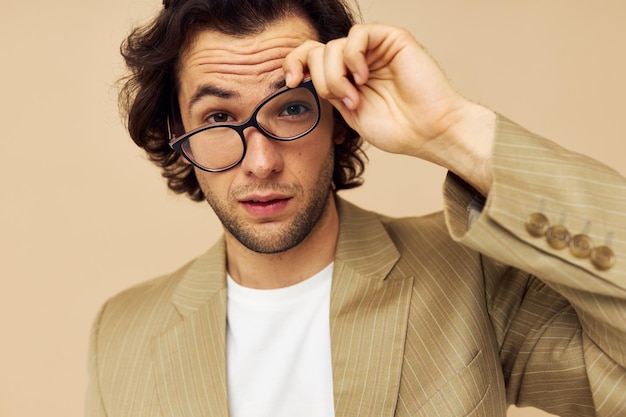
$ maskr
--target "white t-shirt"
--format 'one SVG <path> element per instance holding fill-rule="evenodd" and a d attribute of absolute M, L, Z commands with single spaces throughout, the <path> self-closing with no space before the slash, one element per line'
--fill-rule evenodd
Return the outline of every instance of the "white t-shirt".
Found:
<path fill-rule="evenodd" d="M 227 337 L 227 361 L 230 416 L 238 417 L 333 417 L 334 413 L 329 314 L 333 263 L 314 276 L 290 287 L 268 290 L 261 290 L 242 287 L 228 276 Z"/>

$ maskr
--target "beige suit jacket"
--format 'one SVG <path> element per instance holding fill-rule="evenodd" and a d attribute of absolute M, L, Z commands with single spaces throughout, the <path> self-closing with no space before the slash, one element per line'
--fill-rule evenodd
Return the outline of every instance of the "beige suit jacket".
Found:
<path fill-rule="evenodd" d="M 568 416 L 626 416 L 626 181 L 607 167 L 566 151 L 500 117 L 494 154 L 495 184 L 480 216 L 468 227 L 468 210 L 477 200 L 474 191 L 451 174 L 445 182 L 445 212 L 419 218 L 393 219 L 363 210 L 339 199 L 340 230 L 334 270 L 330 313 L 335 416 L 505 416 L 508 404 L 531 405 Z M 211 250 L 174 273 L 130 289 L 109 300 L 93 325 L 87 415 L 117 417 L 191 417 L 228 415 L 225 345 L 226 297 L 224 244 L 221 239 Z M 609 235 L 618 263 L 608 271 L 597 271 L 587 259 L 574 258 L 568 250 L 553 250 L 544 239 L 531 237 L 524 228 L 528 214 L 540 210 L 555 222 L 560 219 L 575 234 L 583 231 L 602 244 Z"/>

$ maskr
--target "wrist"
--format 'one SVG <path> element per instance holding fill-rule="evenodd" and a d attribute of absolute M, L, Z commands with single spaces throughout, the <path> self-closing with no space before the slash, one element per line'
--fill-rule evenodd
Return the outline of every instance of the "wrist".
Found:
<path fill-rule="evenodd" d="M 485 196 L 488 195 L 493 178 L 491 161 L 495 136 L 496 114 L 486 107 L 467 101 L 450 117 L 452 121 L 448 128 L 436 139 L 432 143 L 438 143 L 434 162 L 453 172 Z"/>

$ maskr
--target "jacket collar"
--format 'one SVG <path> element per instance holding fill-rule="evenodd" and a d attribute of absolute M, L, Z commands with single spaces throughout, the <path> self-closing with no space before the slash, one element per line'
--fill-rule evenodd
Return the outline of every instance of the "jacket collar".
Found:
<path fill-rule="evenodd" d="M 332 288 L 330 313 L 334 390 L 336 416 L 359 415 L 393 416 L 399 385 L 412 283 L 413 278 L 395 275 L 392 271 L 400 256 L 379 215 L 365 211 L 337 197 L 340 220 L 340 233 L 337 246 Z M 191 264 L 185 272 L 171 300 L 183 318 L 179 324 L 161 336 L 154 344 L 155 369 L 158 393 L 162 400 L 165 415 L 181 417 L 196 415 L 228 416 L 225 346 L 226 316 L 225 243 L 221 238 L 209 251 Z"/>
<path fill-rule="evenodd" d="M 381 220 L 385 218 L 376 213 L 364 210 L 344 200 L 337 198 L 337 204 L 340 221 L 340 232 L 336 252 L 336 261 L 344 263 L 363 277 L 371 279 L 385 279 L 391 269 L 399 259 L 400 255 L 395 245 L 389 236 Z"/>
<path fill-rule="evenodd" d="M 336 200 L 339 213 L 340 229 L 336 252 L 336 262 L 342 262 L 352 270 L 362 276 L 369 279 L 384 279 L 393 266 L 398 260 L 400 255 L 381 222 L 381 216 L 375 213 L 361 209 L 337 196 Z M 172 302 L 183 316 L 188 316 L 209 300 L 213 295 L 226 287 L 225 240 L 222 236 L 210 250 L 198 258 L 185 270 L 184 275 L 172 298 Z"/>
<path fill-rule="evenodd" d="M 202 306 L 208 302 L 217 293 L 226 289 L 226 269 L 225 242 L 222 236 L 212 247 L 211 249 L 191 263 L 191 265 L 185 270 L 184 275 L 174 293 L 172 297 L 172 301 L 180 314 L 186 317 L 194 313 Z"/>

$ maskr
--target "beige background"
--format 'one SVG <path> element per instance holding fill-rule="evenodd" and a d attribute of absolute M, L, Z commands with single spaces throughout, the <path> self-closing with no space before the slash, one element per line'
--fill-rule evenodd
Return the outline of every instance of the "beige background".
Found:
<path fill-rule="evenodd" d="M 206 249 L 214 240 L 220 227 L 205 204 L 193 204 L 167 192 L 157 172 L 127 138 L 117 115 L 114 82 L 121 72 L 117 46 L 133 22 L 144 21 L 159 4 L 158 0 L 50 0 L 16 1 L 0 0 L 0 110 L 2 141 L 0 172 L 0 339 L 0 417 L 69 417 L 82 415 L 88 329 L 97 310 L 107 297 L 133 284 L 172 269 Z M 626 3 L 622 0 L 585 1 L 581 0 L 362 0 L 361 5 L 368 20 L 408 26 L 436 57 L 460 91 L 568 147 L 596 157 L 624 173 L 626 70 Z M 421 162 L 372 152 L 366 187 L 343 195 L 365 206 L 395 215 L 421 214 L 441 208 L 439 189 L 444 171 Z M 535 410 L 515 411 L 515 416 L 539 416 Z"/>

